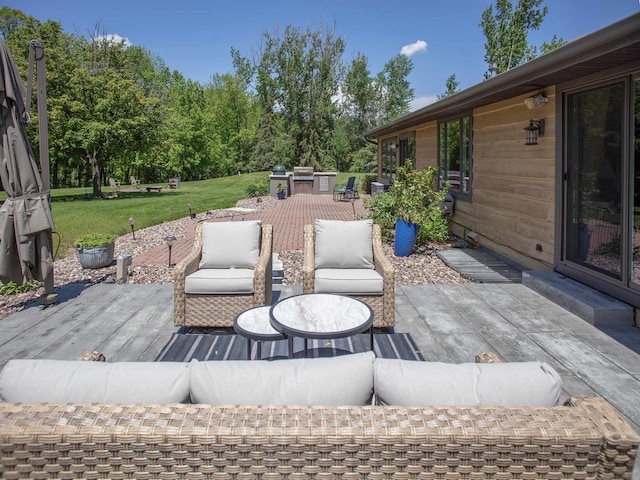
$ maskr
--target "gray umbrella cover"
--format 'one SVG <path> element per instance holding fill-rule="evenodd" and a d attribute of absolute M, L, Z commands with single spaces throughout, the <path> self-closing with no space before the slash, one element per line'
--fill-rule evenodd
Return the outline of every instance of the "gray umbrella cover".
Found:
<path fill-rule="evenodd" d="M 19 284 L 32 280 L 44 281 L 53 271 L 52 247 L 50 237 L 47 231 L 54 229 L 49 200 L 49 191 L 43 191 L 42 181 L 25 129 L 25 108 L 26 90 L 9 51 L 4 42 L 0 40 L 0 72 L 2 76 L 0 83 L 0 179 L 8 197 L 0 208 L 0 281 L 5 282 L 12 280 Z"/>

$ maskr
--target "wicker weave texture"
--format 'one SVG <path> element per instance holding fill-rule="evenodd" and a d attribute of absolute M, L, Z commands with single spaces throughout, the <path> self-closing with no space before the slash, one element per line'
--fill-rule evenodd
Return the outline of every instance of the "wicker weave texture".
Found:
<path fill-rule="evenodd" d="M 195 272 L 200 262 L 202 251 L 202 223 L 196 229 L 194 244 L 190 253 L 174 269 L 174 325 L 179 326 L 210 327 L 232 327 L 235 316 L 244 311 L 255 306 L 267 305 L 271 303 L 272 293 L 272 255 L 273 245 L 272 241 L 273 229 L 271 225 L 262 225 L 260 254 L 254 269 L 254 293 L 250 295 L 193 295 L 185 293 L 185 277 Z"/>
<path fill-rule="evenodd" d="M 374 328 L 389 328 L 395 326 L 395 283 L 393 266 L 383 252 L 380 225 L 374 224 L 372 234 L 372 244 L 375 270 L 383 277 L 383 295 L 352 295 L 352 297 L 362 301 L 370 306 L 374 312 Z M 303 293 L 315 293 L 315 230 L 313 225 L 305 225 L 303 232 L 304 247 L 303 274 Z"/>
<path fill-rule="evenodd" d="M 639 438 L 617 415 L 611 406 L 599 399 L 574 399 L 570 406 L 545 408 L 409 408 L 383 407 L 222 407 L 199 405 L 156 405 L 0 404 L 0 477 L 5 478 L 168 478 L 173 479 L 208 478 L 219 479 L 270 478 L 351 479 L 360 478 L 491 479 L 630 478 Z"/>

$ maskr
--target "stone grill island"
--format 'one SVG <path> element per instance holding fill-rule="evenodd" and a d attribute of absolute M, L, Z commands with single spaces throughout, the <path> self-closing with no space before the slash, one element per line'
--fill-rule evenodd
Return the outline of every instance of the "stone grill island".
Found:
<path fill-rule="evenodd" d="M 278 185 L 284 186 L 288 196 L 296 194 L 332 195 L 336 184 L 336 172 L 314 172 L 313 167 L 294 167 L 293 172 L 286 172 L 284 165 L 276 165 L 270 175 L 270 196 L 277 196 Z"/>

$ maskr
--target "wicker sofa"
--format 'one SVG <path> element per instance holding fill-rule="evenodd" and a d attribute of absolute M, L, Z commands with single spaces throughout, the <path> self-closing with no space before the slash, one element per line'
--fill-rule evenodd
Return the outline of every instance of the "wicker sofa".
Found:
<path fill-rule="evenodd" d="M 93 362 L 11 361 L 0 375 L 0 393 L 5 402 L 0 404 L 0 478 L 263 478 L 373 478 L 522 478 L 631 478 L 639 437 L 608 403 L 598 398 L 571 398 L 562 405 L 532 406 L 454 406 L 469 400 L 468 394 L 476 395 L 480 402 L 501 403 L 500 389 L 515 392 L 517 402 L 534 403 L 556 398 L 560 390 L 555 373 L 538 363 L 477 366 L 374 359 L 370 353 L 323 359 L 300 359 L 269 362 L 212 362 L 128 364 L 97 364 Z M 453 406 L 377 405 L 394 398 L 414 403 L 417 396 L 444 395 Z M 442 388 L 452 375 L 462 382 L 462 390 Z M 360 404 L 374 392 L 376 405 Z M 92 403 L 93 397 L 108 398 L 110 403 Z M 412 385 L 408 391 L 399 391 L 402 380 Z M 471 373 L 475 387 L 467 389 Z M 279 406 L 283 395 L 291 401 Z M 180 403 L 175 400 L 196 401 L 201 403 Z"/>

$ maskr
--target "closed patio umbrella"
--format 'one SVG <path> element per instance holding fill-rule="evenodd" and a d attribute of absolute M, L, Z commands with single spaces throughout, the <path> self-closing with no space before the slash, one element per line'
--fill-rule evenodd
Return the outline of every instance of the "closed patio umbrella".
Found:
<path fill-rule="evenodd" d="M 49 192 L 43 188 L 42 181 L 25 129 L 26 118 L 25 107 L 27 99 L 26 89 L 5 43 L 0 40 L 0 179 L 8 197 L 0 208 L 0 281 L 5 282 L 12 280 L 19 284 L 29 280 L 43 281 L 53 273 L 53 264 L 50 232 L 54 229 L 49 200 Z"/>

